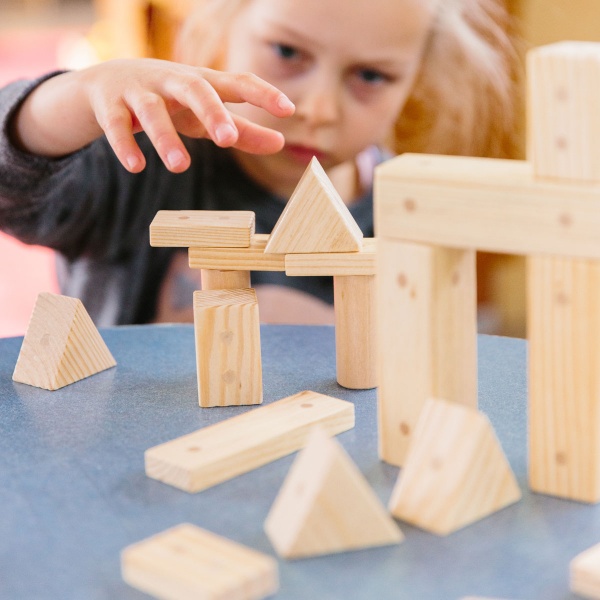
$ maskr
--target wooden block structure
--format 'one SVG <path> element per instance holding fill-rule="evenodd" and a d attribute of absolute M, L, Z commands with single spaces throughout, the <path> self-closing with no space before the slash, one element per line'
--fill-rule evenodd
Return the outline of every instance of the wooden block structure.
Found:
<path fill-rule="evenodd" d="M 115 366 L 116 362 L 82 303 L 79 299 L 45 292 L 38 295 L 13 373 L 13 381 L 53 391 Z"/>
<path fill-rule="evenodd" d="M 145 470 L 147 476 L 192 493 L 208 488 L 259 467 L 298 450 L 304 446 L 310 430 L 316 425 L 320 425 L 332 436 L 354 427 L 354 404 L 311 391 L 304 391 L 154 447 L 145 452 Z"/>
<path fill-rule="evenodd" d="M 195 291 L 193 300 L 199 405 L 205 407 L 261 404 L 263 397 L 261 349 L 258 303 L 253 289 L 218 289 Z"/>
<path fill-rule="evenodd" d="M 265 521 L 265 531 L 280 556 L 290 559 L 307 557 L 400 543 L 404 536 L 357 467 L 338 442 L 327 435 L 318 427 L 311 434 L 304 449 L 297 456 Z"/>
<path fill-rule="evenodd" d="M 389 509 L 394 516 L 421 528 L 439 535 L 446 535 L 487 516 L 521 499 L 521 492 L 491 425 L 485 415 L 473 408 L 445 400 L 429 399 L 423 408 L 411 441 L 405 465 L 401 471 L 389 502 Z"/>
<path fill-rule="evenodd" d="M 380 455 L 383 459 L 396 465 L 404 462 L 410 436 L 427 397 L 438 397 L 476 406 L 475 309 L 474 252 L 478 250 L 526 255 L 528 263 L 530 486 L 536 491 L 587 502 L 600 500 L 600 329 L 597 305 L 600 300 L 600 152 L 600 122 L 596 117 L 600 93 L 600 43 L 562 43 L 532 50 L 529 55 L 529 160 L 519 161 L 403 154 L 377 168 L 375 191 L 375 214 L 378 243 L 378 307 Z"/>
<path fill-rule="evenodd" d="M 570 590 L 579 596 L 596 600 L 600 599 L 600 544 L 596 544 L 582 552 L 573 559 L 570 564 Z"/>
<path fill-rule="evenodd" d="M 232 598 L 243 600 L 259 600 L 276 593 L 279 587 L 278 568 L 276 560 L 269 556 L 191 524 L 184 523 L 129 546 L 121 552 L 121 567 L 123 579 L 134 588 L 158 598 L 169 600 L 222 600 Z"/>

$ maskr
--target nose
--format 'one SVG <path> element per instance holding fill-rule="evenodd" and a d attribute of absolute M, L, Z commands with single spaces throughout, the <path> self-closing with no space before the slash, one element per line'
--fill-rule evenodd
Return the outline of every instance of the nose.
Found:
<path fill-rule="evenodd" d="M 309 126 L 314 127 L 325 126 L 335 124 L 341 116 L 342 92 L 341 87 L 335 80 L 330 77 L 323 76 L 320 79 L 312 78 L 306 81 L 302 93 L 295 99 L 296 109 L 296 116 L 304 120 Z"/>

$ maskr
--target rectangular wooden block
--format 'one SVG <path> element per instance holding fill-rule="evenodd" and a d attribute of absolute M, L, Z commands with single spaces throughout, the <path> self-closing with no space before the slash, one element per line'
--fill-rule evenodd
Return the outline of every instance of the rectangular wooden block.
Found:
<path fill-rule="evenodd" d="M 184 523 L 125 548 L 121 555 L 122 576 L 127 583 L 139 590 L 166 600 L 222 600 L 232 598 L 243 600 L 258 600 L 275 593 L 279 587 L 277 561 L 271 557 L 190 524 Z"/>
<path fill-rule="evenodd" d="M 600 544 L 596 544 L 576 556 L 570 563 L 570 589 L 573 593 L 586 598 L 595 599 L 600 599 Z"/>
<path fill-rule="evenodd" d="M 377 167 L 376 182 L 375 224 L 377 236 L 449 247 L 528 255 L 544 254 L 600 259 L 600 183 L 575 183 L 535 178 L 531 164 L 523 161 L 462 157 L 404 154 Z"/>
<path fill-rule="evenodd" d="M 195 339 L 199 405 L 205 407 L 260 404 L 263 397 L 259 310 L 254 289 L 218 289 L 194 291 L 193 300 Z"/>
<path fill-rule="evenodd" d="M 311 391 L 304 391 L 149 449 L 145 453 L 145 469 L 148 476 L 189 492 L 197 492 L 259 467 L 302 448 L 312 427 L 318 423 L 332 436 L 354 427 L 354 404 Z"/>
<path fill-rule="evenodd" d="M 255 213 L 251 211 L 220 211 L 186 210 L 176 211 L 162 210 L 157 213 L 150 226 L 150 245 L 156 247 L 248 247 L 255 228 Z"/>
<path fill-rule="evenodd" d="M 192 268 L 249 271 L 285 271 L 285 254 L 266 254 L 264 250 L 270 234 L 252 234 L 248 248 L 207 248 L 189 247 L 189 266 Z"/>
<path fill-rule="evenodd" d="M 364 238 L 362 250 L 353 252 L 298 254 L 285 254 L 285 270 L 287 276 L 341 276 L 374 275 L 376 271 L 376 238 Z"/>

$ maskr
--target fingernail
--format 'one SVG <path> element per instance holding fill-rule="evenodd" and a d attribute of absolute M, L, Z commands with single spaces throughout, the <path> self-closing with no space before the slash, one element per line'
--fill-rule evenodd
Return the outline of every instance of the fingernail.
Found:
<path fill-rule="evenodd" d="M 135 171 L 139 165 L 139 161 L 136 155 L 131 155 L 127 157 L 126 162 L 128 167 L 130 171 Z"/>
<path fill-rule="evenodd" d="M 221 124 L 216 128 L 215 133 L 215 138 L 218 144 L 222 144 L 226 143 L 232 140 L 236 135 L 236 130 L 232 125 L 228 124 Z"/>
<path fill-rule="evenodd" d="M 178 149 L 173 149 L 168 152 L 167 157 L 167 162 L 171 168 L 175 168 L 181 165 L 185 161 L 185 157 L 183 153 Z"/>
<path fill-rule="evenodd" d="M 284 95 L 281 95 L 278 100 L 277 104 L 280 109 L 285 110 L 295 109 L 295 105 Z"/>

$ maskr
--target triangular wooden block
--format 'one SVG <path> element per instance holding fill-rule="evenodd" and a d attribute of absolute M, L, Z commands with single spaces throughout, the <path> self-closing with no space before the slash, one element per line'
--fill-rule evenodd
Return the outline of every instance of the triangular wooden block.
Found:
<path fill-rule="evenodd" d="M 517 482 L 487 417 L 473 408 L 443 400 L 429 400 L 424 406 L 411 440 L 405 465 L 401 472 L 391 497 L 389 507 L 395 517 L 437 534 L 446 535 L 519 500 L 521 495 Z"/>
<path fill-rule="evenodd" d="M 362 247 L 362 232 L 317 159 L 313 157 L 295 189 L 271 234 L 264 253 L 290 254 L 295 253 L 342 252 L 359 251 Z"/>
<path fill-rule="evenodd" d="M 41 293 L 38 297 L 23 341 L 13 376 L 14 381 L 49 390 L 55 390 L 116 365 L 115 361 L 82 303 L 79 299 L 48 293 Z"/>
<path fill-rule="evenodd" d="M 322 429 L 316 429 L 311 435 L 306 446 L 300 453 L 293 464 L 273 505 L 265 522 L 265 531 L 278 553 L 285 558 L 299 558 L 398 543 L 403 540 L 403 535 L 359 470 L 336 440 L 330 438 Z"/>

